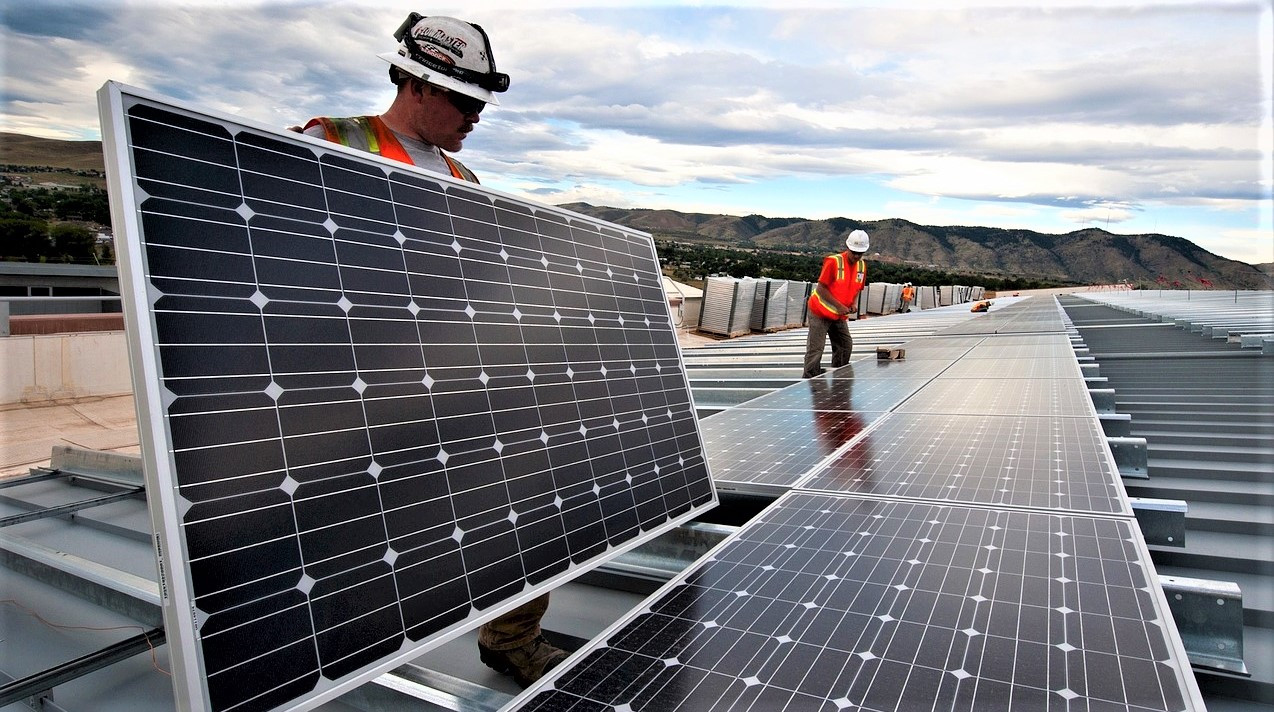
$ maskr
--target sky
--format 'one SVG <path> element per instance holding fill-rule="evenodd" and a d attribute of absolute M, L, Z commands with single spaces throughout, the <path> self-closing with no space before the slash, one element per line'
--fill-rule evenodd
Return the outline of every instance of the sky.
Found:
<path fill-rule="evenodd" d="M 866 2 L 812 0 L 717 3 L 473 1 L 459 4 L 386 1 L 0 0 L 0 131 L 75 140 L 100 139 L 96 92 L 109 79 L 199 107 L 282 128 L 316 117 L 381 113 L 393 99 L 385 62 L 375 55 L 396 49 L 392 34 L 409 12 L 460 17 L 485 27 L 499 70 L 512 76 L 510 89 L 483 116 L 459 156 L 492 189 L 553 205 L 579 201 L 600 205 L 770 217 L 902 219 L 925 225 L 975 225 L 1062 234 L 1094 226 L 1118 234 L 1159 233 L 1184 237 L 1213 253 L 1250 263 L 1274 262 L 1274 68 L 1274 0 L 1009 2 L 1001 0 Z"/>

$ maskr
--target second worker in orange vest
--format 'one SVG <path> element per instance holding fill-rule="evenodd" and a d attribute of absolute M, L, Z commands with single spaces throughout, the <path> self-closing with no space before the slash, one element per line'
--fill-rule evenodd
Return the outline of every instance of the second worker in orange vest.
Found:
<path fill-rule="evenodd" d="M 832 342 L 832 368 L 849 364 L 853 341 L 846 324 L 850 314 L 855 312 L 858 296 L 866 283 L 866 264 L 863 258 L 869 247 L 869 237 L 863 230 L 853 230 L 846 239 L 847 251 L 827 256 L 824 260 L 820 275 L 808 302 L 808 319 L 809 327 L 803 373 L 803 378 L 812 378 L 824 372 L 821 364 L 827 340 Z"/>

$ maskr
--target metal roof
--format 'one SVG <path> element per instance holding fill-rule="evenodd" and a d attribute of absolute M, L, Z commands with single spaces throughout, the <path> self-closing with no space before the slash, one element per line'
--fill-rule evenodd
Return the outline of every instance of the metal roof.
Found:
<path fill-rule="evenodd" d="M 1178 499 L 1187 501 L 1185 547 L 1150 546 L 1160 575 L 1237 582 L 1243 596 L 1243 650 L 1251 678 L 1217 672 L 1196 675 L 1205 693 L 1274 702 L 1274 583 L 1274 356 L 1251 341 L 1245 348 L 1241 335 L 1258 332 L 1274 318 L 1274 294 L 1269 292 L 1183 293 L 1131 293 L 1064 297 L 1060 300 L 1099 366 L 1104 387 L 1113 389 L 1118 412 L 1130 415 L 1129 433 L 1147 440 L 1148 479 L 1125 481 L 1130 496 Z"/>
<path fill-rule="evenodd" d="M 1149 479 L 1124 479 L 1131 496 L 1188 500 L 1185 547 L 1150 545 L 1160 575 L 1236 582 L 1242 590 L 1243 644 L 1251 677 L 1195 669 L 1209 710 L 1274 710 L 1274 543 L 1274 360 L 1229 334 L 1229 323 L 1250 331 L 1273 311 L 1274 292 L 1248 293 L 1149 294 L 1092 293 L 1059 299 L 1089 351 L 1080 361 L 1091 387 L 1113 389 L 1118 413 L 1131 415 L 1128 434 L 1146 439 Z M 53 710 L 164 710 L 173 707 L 164 646 L 157 642 L 157 595 L 149 518 L 128 460 L 81 453 L 66 455 L 58 472 L 39 469 L 19 487 L 0 481 L 0 517 L 8 518 L 0 535 L 0 557 L 8 568 L 0 595 L 0 670 L 6 679 L 43 674 L 1 710 L 25 709 L 21 700 L 44 689 L 52 689 Z M 644 594 L 725 535 L 716 524 L 703 522 L 680 534 L 684 539 L 662 542 L 555 592 L 546 627 L 576 638 L 590 638 L 641 601 Z M 516 687 L 478 664 L 471 635 L 457 639 L 386 678 L 319 708 L 325 710 L 394 709 L 407 697 L 422 709 L 493 709 L 510 699 Z M 703 417 L 799 380 L 805 333 L 803 329 L 718 341 L 683 350 L 698 409 Z M 969 318 L 967 304 L 853 322 L 855 357 L 935 333 Z M 1226 331 L 1225 337 L 1189 332 L 1174 320 L 1189 318 Z M 1145 316 L 1114 308 L 1122 300 L 1133 300 Z M 64 672 L 94 668 L 78 678 Z"/>

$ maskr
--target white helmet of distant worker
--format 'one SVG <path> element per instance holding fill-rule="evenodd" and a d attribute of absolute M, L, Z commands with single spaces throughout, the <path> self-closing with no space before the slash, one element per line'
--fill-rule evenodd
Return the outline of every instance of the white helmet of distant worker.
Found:
<path fill-rule="evenodd" d="M 849 251 L 860 253 L 864 253 L 868 251 L 870 244 L 868 234 L 862 230 L 854 230 L 846 237 L 846 245 Z"/>
<path fill-rule="evenodd" d="M 401 43 L 396 51 L 377 55 L 394 66 L 390 70 L 391 80 L 399 84 L 396 69 L 433 85 L 495 105 L 500 104 L 493 93 L 507 91 L 509 84 L 509 75 L 497 72 L 488 36 L 479 25 L 451 17 L 441 16 L 427 17 L 413 11 L 392 36 Z"/>

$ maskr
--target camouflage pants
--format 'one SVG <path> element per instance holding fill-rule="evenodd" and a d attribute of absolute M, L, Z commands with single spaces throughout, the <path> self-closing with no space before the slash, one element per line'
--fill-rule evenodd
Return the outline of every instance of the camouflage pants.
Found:
<path fill-rule="evenodd" d="M 545 593 L 481 626 L 478 631 L 478 640 L 481 645 L 493 650 L 511 650 L 529 643 L 541 634 L 540 621 L 547 610 L 549 603 L 549 594 Z"/>

